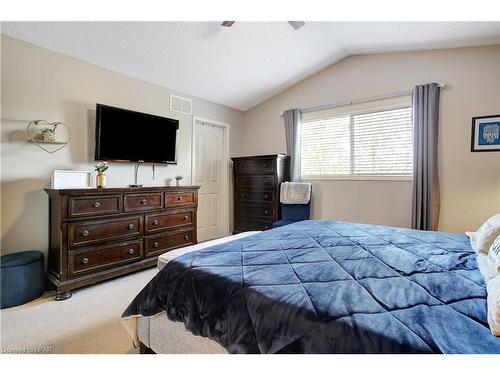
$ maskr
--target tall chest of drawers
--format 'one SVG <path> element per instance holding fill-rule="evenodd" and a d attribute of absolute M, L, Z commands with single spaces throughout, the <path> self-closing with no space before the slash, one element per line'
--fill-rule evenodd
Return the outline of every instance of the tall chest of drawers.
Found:
<path fill-rule="evenodd" d="M 281 213 L 279 209 L 279 205 L 280 199 L 279 195 L 281 182 L 289 180 L 289 157 L 283 154 L 276 154 L 274 155 L 265 155 L 257 156 L 232 158 L 233 162 L 234 184 L 234 233 L 255 230 L 266 230 L 271 228 L 273 222 L 279 220 Z"/>
<path fill-rule="evenodd" d="M 48 281 L 57 291 L 57 300 L 70 298 L 71 290 L 156 265 L 158 255 L 173 249 L 197 243 L 196 229 L 198 190 L 197 186 L 181 187 L 116 188 L 98 189 L 46 189 L 49 199 L 49 234 Z"/>

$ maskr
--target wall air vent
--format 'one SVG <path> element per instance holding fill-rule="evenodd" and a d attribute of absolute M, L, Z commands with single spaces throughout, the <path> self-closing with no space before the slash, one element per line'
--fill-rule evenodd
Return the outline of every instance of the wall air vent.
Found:
<path fill-rule="evenodd" d="M 192 100 L 190 99 L 171 94 L 170 97 L 170 111 L 175 112 L 181 113 L 189 115 L 192 115 Z"/>

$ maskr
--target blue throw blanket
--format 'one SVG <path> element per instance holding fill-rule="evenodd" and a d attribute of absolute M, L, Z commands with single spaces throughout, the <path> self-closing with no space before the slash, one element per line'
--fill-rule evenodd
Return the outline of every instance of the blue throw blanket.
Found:
<path fill-rule="evenodd" d="M 139 315 L 151 316 L 165 310 L 170 320 L 184 322 L 187 329 L 194 334 L 212 338 L 232 353 L 500 353 L 500 339 L 491 335 L 487 322 L 486 291 L 474 254 L 465 235 L 422 231 L 334 221 L 303 221 L 231 242 L 203 249 L 175 258 L 142 290 L 125 311 L 123 316 Z"/>

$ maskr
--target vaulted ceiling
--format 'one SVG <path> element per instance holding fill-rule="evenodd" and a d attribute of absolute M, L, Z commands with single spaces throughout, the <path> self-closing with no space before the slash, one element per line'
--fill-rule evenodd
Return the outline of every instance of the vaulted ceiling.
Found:
<path fill-rule="evenodd" d="M 305 26 L 296 31 L 284 22 L 237 22 L 230 28 L 221 27 L 219 22 L 2 22 L 2 33 L 60 53 L 181 92 L 241 110 L 246 110 L 280 92 L 306 77 L 347 56 L 356 54 L 461 47 L 500 43 L 500 22 L 407 22 L 403 23 L 345 22 L 306 22 Z"/>

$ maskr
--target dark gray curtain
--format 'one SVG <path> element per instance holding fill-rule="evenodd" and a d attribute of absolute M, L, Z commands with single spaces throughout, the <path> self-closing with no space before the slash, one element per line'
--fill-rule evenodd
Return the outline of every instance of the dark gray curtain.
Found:
<path fill-rule="evenodd" d="M 291 181 L 301 181 L 301 166 L 300 143 L 300 129 L 302 117 L 302 112 L 298 109 L 291 109 L 284 112 L 283 115 L 285 130 L 287 153 L 290 157 L 290 175 Z"/>
<path fill-rule="evenodd" d="M 413 120 L 413 185 L 412 208 L 412 228 L 422 230 L 437 230 L 439 217 L 440 201 L 438 167 L 438 140 L 440 90 L 439 85 L 435 83 L 420 85 L 415 87 L 412 94 Z"/>

